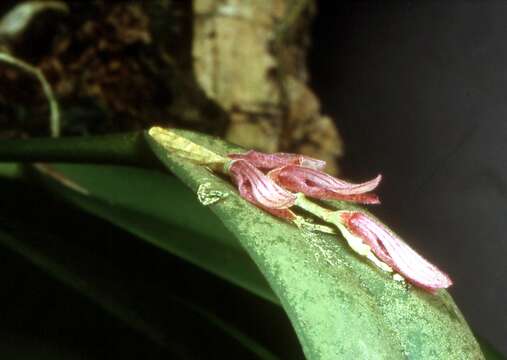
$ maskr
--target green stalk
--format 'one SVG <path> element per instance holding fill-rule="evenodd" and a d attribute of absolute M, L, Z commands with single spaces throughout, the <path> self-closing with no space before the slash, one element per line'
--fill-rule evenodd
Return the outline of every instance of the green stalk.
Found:
<path fill-rule="evenodd" d="M 326 209 L 307 199 L 305 195 L 301 193 L 296 193 L 296 201 L 295 205 L 311 213 L 321 219 L 327 222 L 333 223 L 333 224 L 337 225 L 338 216 L 337 212 Z"/>
<path fill-rule="evenodd" d="M 131 165 L 150 167 L 157 163 L 154 156 L 145 141 L 142 132 L 109 135 L 56 138 L 40 138 L 5 140 L 0 140 L 0 162 L 55 162 L 78 163 L 101 163 Z"/>
<path fill-rule="evenodd" d="M 343 210 L 332 211 L 322 207 L 315 203 L 307 199 L 305 195 L 301 193 L 298 193 L 296 199 L 295 205 L 311 213 L 326 222 L 333 224 L 338 228 L 350 247 L 357 253 L 362 256 L 364 256 L 371 261 L 378 267 L 384 271 L 392 272 L 391 268 L 380 260 L 372 253 L 371 248 L 360 239 L 349 231 L 341 219 L 340 214 Z"/>
<path fill-rule="evenodd" d="M 50 112 L 50 133 L 52 137 L 60 137 L 60 112 L 59 107 L 51 87 L 41 70 L 34 66 L 5 52 L 0 52 L 0 61 L 4 62 L 11 65 L 19 68 L 35 77 L 40 83 L 44 94 L 48 101 Z"/>

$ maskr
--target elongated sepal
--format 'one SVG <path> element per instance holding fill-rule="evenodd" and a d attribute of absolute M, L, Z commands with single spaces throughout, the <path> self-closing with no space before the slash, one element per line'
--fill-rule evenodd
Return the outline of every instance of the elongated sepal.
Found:
<path fill-rule="evenodd" d="M 381 203 L 375 194 L 368 193 L 377 187 L 381 180 L 381 174 L 369 181 L 363 183 L 357 184 L 350 183 L 334 177 L 318 170 L 292 165 L 288 165 L 283 167 L 275 169 L 269 172 L 268 176 L 281 186 L 293 192 L 300 192 L 310 197 L 326 200 L 342 200 L 356 202 L 366 204 L 376 204 Z"/>
<path fill-rule="evenodd" d="M 251 150 L 245 153 L 234 153 L 227 155 L 232 159 L 241 159 L 249 161 L 254 166 L 259 169 L 269 170 L 287 165 L 297 165 L 302 167 L 320 170 L 324 169 L 326 162 L 321 160 L 299 154 L 287 153 L 282 153 L 282 152 L 270 154 L 260 152 L 253 150 Z"/>

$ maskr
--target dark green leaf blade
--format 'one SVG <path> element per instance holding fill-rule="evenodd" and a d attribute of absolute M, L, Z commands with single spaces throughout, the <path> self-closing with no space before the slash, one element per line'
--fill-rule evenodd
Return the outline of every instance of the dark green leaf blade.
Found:
<path fill-rule="evenodd" d="M 269 286 L 238 242 L 213 214 L 197 201 L 196 197 L 178 180 L 168 175 L 156 171 L 119 166 L 93 165 L 58 164 L 53 167 L 58 173 L 87 191 L 86 195 L 52 180 L 47 181 L 48 185 L 61 196 L 85 210 L 109 221 L 159 247 L 242 287 L 271 302 L 278 302 Z"/>

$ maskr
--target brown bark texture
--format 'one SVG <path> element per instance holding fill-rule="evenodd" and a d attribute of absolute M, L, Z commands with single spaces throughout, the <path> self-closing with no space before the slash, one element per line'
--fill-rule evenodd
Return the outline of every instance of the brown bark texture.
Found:
<path fill-rule="evenodd" d="M 310 24 L 316 10 L 313 0 L 203 0 L 185 1 L 156 0 L 140 2 L 8 1 L 0 5 L 0 49 L 39 68 L 50 83 L 61 109 L 62 134 L 66 135 L 102 133 L 142 129 L 154 124 L 187 128 L 220 136 L 245 147 L 270 152 L 282 151 L 302 153 L 328 161 L 328 172 L 337 173 L 337 161 L 342 154 L 342 142 L 332 119 L 321 114 L 319 100 L 309 87 L 306 58 L 310 43 Z M 47 128 L 48 106 L 37 81 L 21 71 L 6 64 L 0 64 L 0 137 L 44 135 Z"/>

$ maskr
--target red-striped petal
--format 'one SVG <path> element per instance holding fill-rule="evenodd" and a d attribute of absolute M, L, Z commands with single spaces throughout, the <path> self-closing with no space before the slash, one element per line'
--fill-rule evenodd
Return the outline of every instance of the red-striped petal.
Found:
<path fill-rule="evenodd" d="M 449 276 L 440 270 L 417 253 L 395 234 L 383 224 L 361 212 L 353 211 L 345 211 L 341 213 L 342 219 L 349 230 L 369 245 L 376 256 L 406 278 L 411 283 L 432 293 L 441 288 L 447 288 L 452 285 L 452 281 Z"/>
<path fill-rule="evenodd" d="M 250 202 L 257 204 L 267 209 L 287 209 L 294 205 L 296 199 L 295 195 L 279 186 L 254 166 L 245 160 L 233 160 L 229 167 L 229 172 L 237 184 L 241 195 Z"/>
<path fill-rule="evenodd" d="M 296 219 L 296 215 L 289 209 L 274 209 L 263 206 L 256 201 L 252 193 L 252 190 L 249 181 L 242 181 L 238 183 L 238 189 L 242 197 L 253 204 L 261 208 L 265 211 L 277 217 L 285 219 L 292 221 L 292 220 Z"/>
<path fill-rule="evenodd" d="M 381 180 L 381 174 L 369 181 L 358 184 L 352 184 L 334 177 L 321 171 L 294 165 L 289 165 L 275 169 L 269 172 L 268 176 L 281 186 L 291 191 L 304 193 L 306 195 L 314 198 L 330 200 L 329 199 L 350 201 L 368 204 L 377 204 L 380 202 L 378 198 L 375 194 L 369 194 L 368 192 L 376 188 Z"/>
<path fill-rule="evenodd" d="M 269 170 L 291 164 L 298 165 L 307 168 L 311 168 L 321 170 L 325 167 L 326 163 L 327 162 L 299 154 L 285 153 L 280 152 L 278 153 L 268 154 L 252 150 L 251 150 L 243 154 L 235 153 L 227 155 L 232 159 L 241 159 L 246 160 L 259 169 Z"/>

